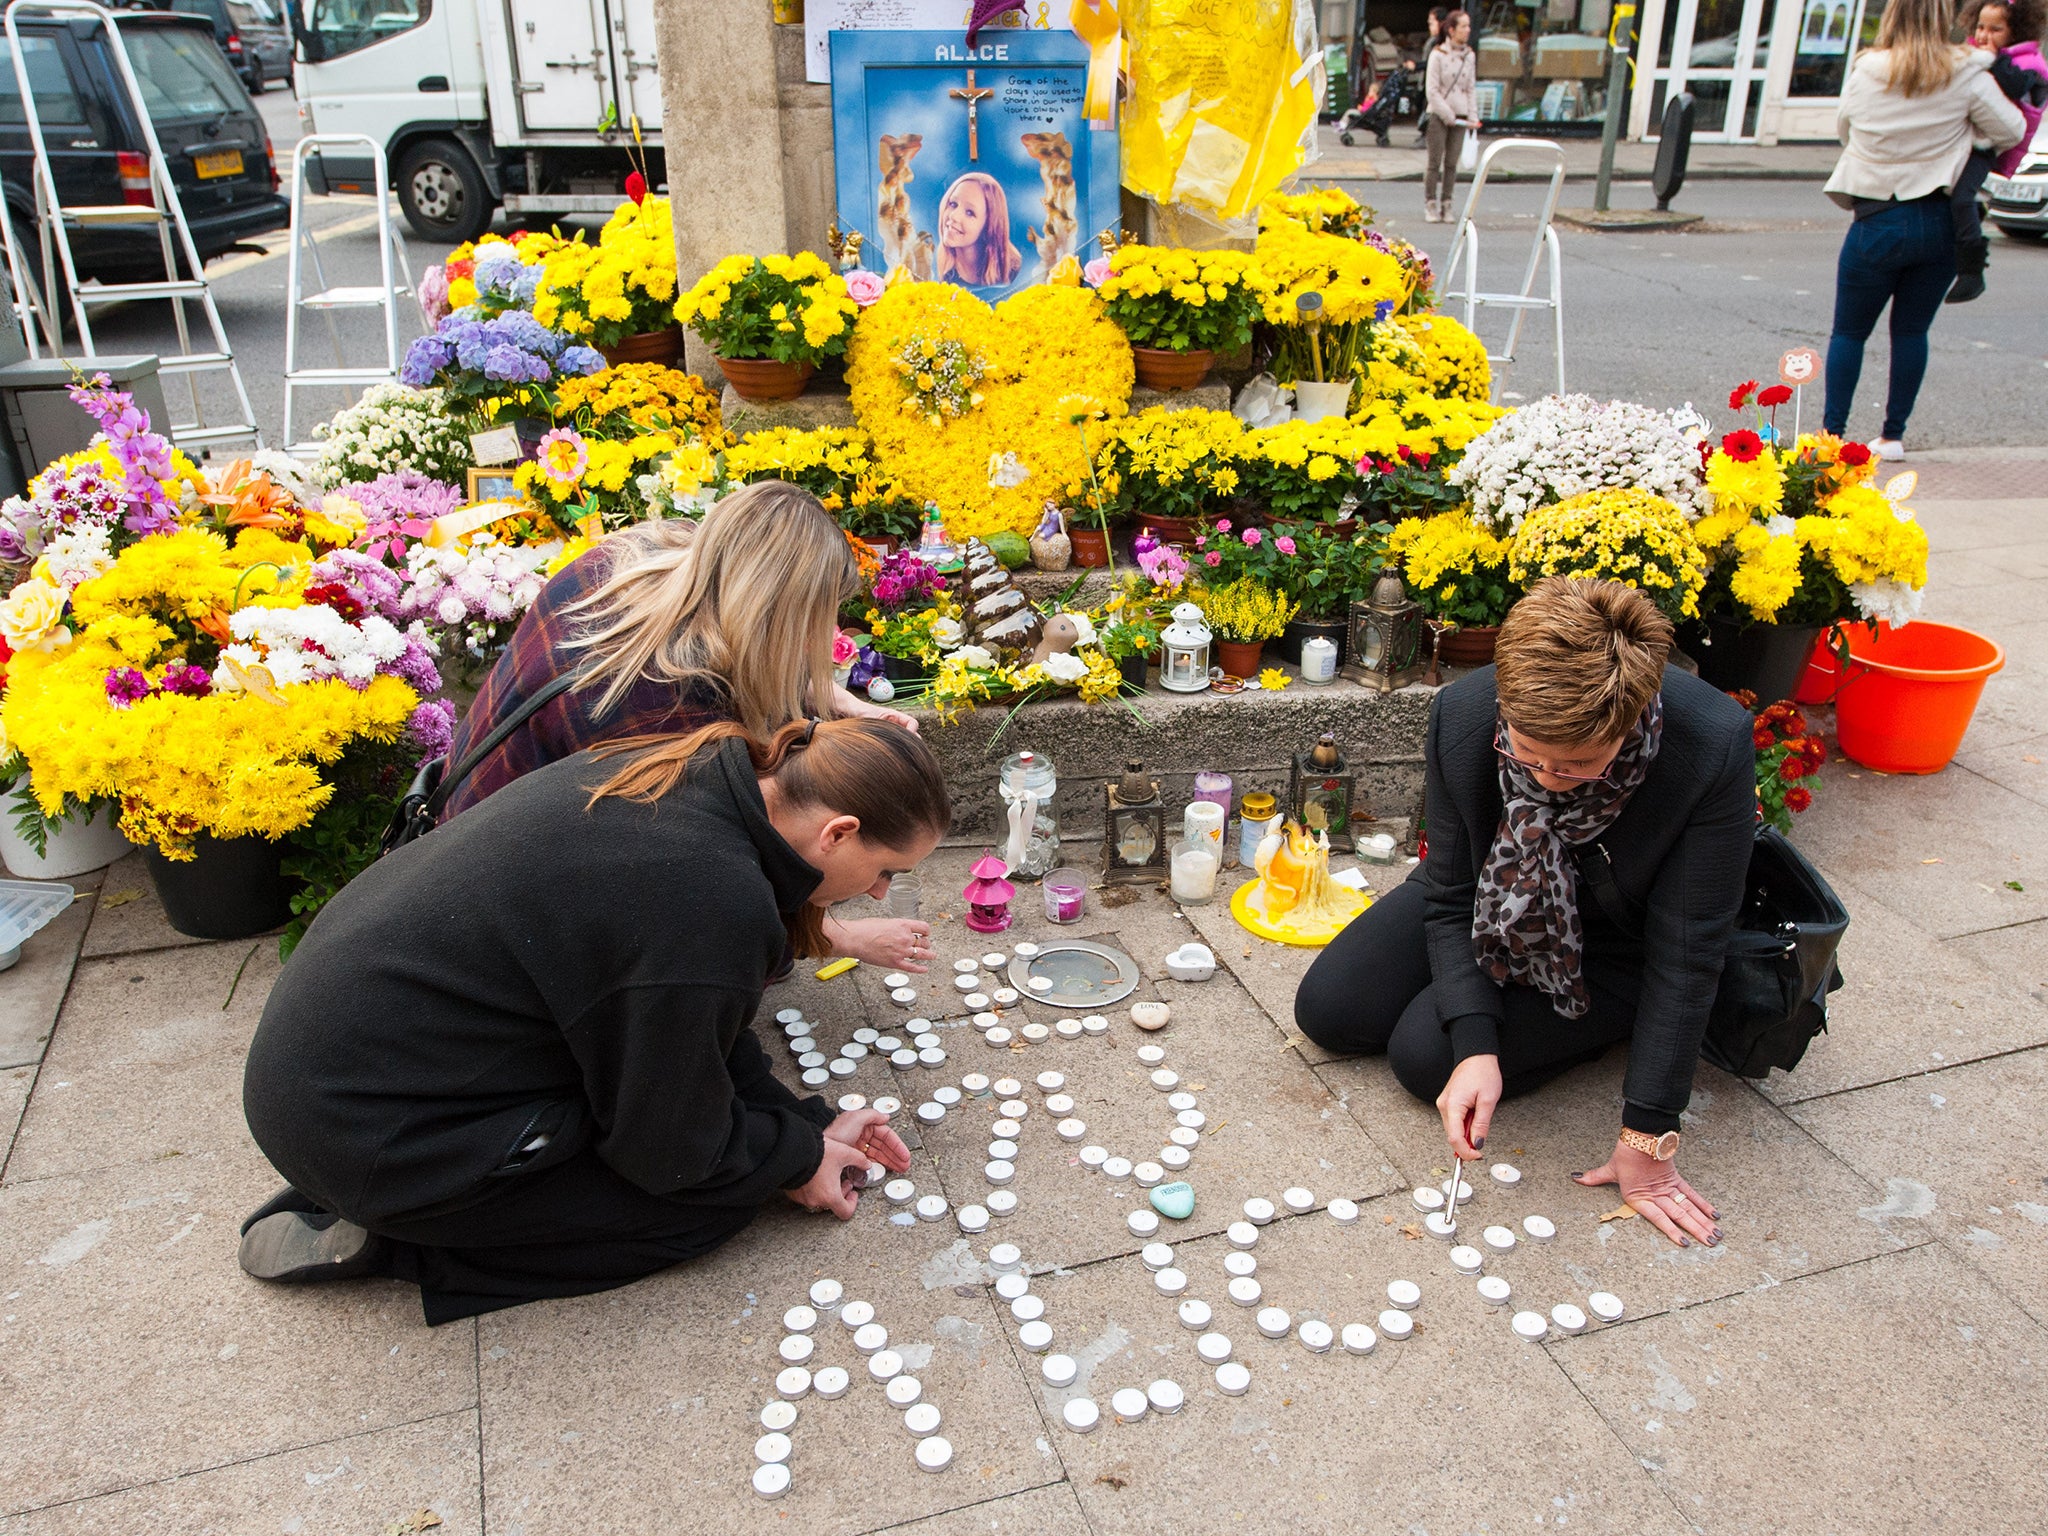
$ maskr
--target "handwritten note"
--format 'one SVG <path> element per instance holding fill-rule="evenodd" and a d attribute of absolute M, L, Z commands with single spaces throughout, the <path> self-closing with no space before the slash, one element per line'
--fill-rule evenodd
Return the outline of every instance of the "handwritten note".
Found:
<path fill-rule="evenodd" d="M 835 30 L 965 30 L 971 15 L 970 0 L 807 0 L 805 20 L 806 42 L 806 79 L 813 84 L 831 82 L 829 33 Z M 1026 5 L 1003 13 L 983 31 L 996 29 L 1071 30 L 1065 0 L 1028 0 Z"/>
<path fill-rule="evenodd" d="M 1056 74 L 1014 74 L 1003 78 L 994 109 L 1027 131 L 1034 127 L 1055 128 L 1071 120 L 1078 111 L 1085 94 L 1085 76 L 1076 69 Z"/>

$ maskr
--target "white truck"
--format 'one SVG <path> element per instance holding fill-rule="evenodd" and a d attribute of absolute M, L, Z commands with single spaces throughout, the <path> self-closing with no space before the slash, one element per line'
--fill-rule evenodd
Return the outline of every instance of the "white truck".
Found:
<path fill-rule="evenodd" d="M 611 212 L 636 161 L 631 124 L 637 116 L 650 189 L 666 186 L 653 0 L 291 0 L 299 113 L 307 132 L 364 134 L 383 144 L 394 189 L 411 228 L 423 239 L 456 245 L 486 232 L 498 208 L 519 217 Z M 308 165 L 309 190 L 362 191 L 373 174 L 371 162 L 330 155 Z"/>

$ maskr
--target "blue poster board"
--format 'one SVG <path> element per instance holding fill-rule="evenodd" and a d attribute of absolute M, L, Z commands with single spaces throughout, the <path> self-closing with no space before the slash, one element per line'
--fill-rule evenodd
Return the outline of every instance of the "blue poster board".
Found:
<path fill-rule="evenodd" d="M 855 30 L 831 33 L 834 140 L 839 223 L 863 235 L 862 266 L 885 274 L 901 265 L 920 278 L 954 281 L 992 303 L 1044 278 L 1068 254 L 1089 260 L 1097 233 L 1121 223 L 1117 133 L 1090 129 L 1082 116 L 1089 49 L 1070 33 L 987 33 L 969 50 L 964 32 Z"/>

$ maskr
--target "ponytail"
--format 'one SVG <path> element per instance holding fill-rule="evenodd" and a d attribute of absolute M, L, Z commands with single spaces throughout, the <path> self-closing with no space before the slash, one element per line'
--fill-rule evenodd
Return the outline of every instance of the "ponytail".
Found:
<path fill-rule="evenodd" d="M 743 742 L 756 775 L 774 778 L 781 799 L 793 808 L 820 807 L 858 819 L 861 839 L 872 846 L 899 849 L 951 829 L 952 806 L 941 768 L 922 738 L 893 724 L 870 718 L 791 721 L 762 741 L 735 720 L 714 721 L 685 734 L 625 740 L 597 748 L 597 756 L 621 755 L 626 761 L 590 795 L 590 806 L 609 795 L 651 805 L 677 788 L 694 761 L 731 740 Z M 820 910 L 808 905 L 789 922 L 799 954 L 826 955 Z"/>

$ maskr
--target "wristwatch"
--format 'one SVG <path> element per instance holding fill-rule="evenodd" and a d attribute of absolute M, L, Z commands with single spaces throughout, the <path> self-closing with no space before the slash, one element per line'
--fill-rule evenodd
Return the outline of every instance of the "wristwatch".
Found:
<path fill-rule="evenodd" d="M 1669 1161 L 1676 1155 L 1681 1134 L 1674 1130 L 1655 1136 L 1626 1127 L 1620 1131 L 1619 1140 L 1623 1144 L 1658 1161 Z"/>

